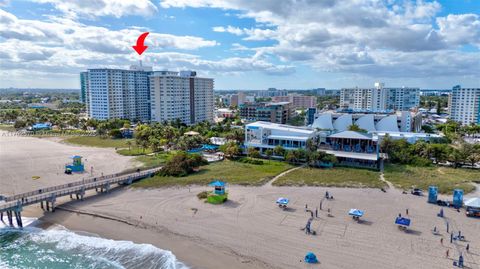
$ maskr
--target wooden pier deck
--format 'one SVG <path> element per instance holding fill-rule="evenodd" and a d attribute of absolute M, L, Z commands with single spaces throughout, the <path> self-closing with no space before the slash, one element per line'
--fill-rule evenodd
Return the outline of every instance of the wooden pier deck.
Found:
<path fill-rule="evenodd" d="M 137 180 L 149 177 L 161 169 L 161 167 L 124 174 L 116 174 L 97 177 L 93 177 L 79 181 L 70 183 L 41 189 L 34 191 L 18 194 L 12 196 L 4 197 L 0 201 L 0 220 L 3 221 L 3 214 L 6 213 L 10 227 L 13 226 L 13 217 L 15 217 L 18 226 L 22 228 L 21 212 L 24 206 L 34 205 L 32 204 L 40 203 L 41 208 L 47 210 L 55 211 L 56 198 L 69 195 L 72 198 L 83 199 L 86 191 L 94 189 L 98 192 L 108 192 L 112 185 L 128 185 Z"/>

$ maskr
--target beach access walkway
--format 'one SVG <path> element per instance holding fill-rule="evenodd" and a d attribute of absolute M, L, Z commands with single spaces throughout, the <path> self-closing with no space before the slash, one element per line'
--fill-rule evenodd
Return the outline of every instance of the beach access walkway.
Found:
<path fill-rule="evenodd" d="M 135 181 L 152 176 L 162 168 L 160 167 L 141 171 L 126 173 L 115 174 L 89 178 L 79 181 L 61 185 L 39 189 L 34 191 L 18 194 L 6 197 L 0 196 L 0 221 L 3 221 L 3 214 L 6 213 L 10 227 L 13 226 L 13 217 L 15 217 L 18 227 L 23 227 L 21 216 L 21 213 L 24 206 L 28 206 L 33 204 L 40 203 L 41 208 L 45 210 L 55 212 L 55 203 L 57 198 L 69 195 L 72 198 L 83 200 L 86 191 L 94 189 L 99 193 L 108 192 L 113 185 L 129 185 Z"/>

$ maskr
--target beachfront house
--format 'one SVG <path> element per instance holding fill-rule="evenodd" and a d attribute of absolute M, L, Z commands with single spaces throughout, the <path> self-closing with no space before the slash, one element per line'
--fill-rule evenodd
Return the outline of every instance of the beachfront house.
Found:
<path fill-rule="evenodd" d="M 245 147 L 253 147 L 258 149 L 262 153 L 269 149 L 273 149 L 277 146 L 281 146 L 287 150 L 297 149 L 306 147 L 306 142 L 308 139 L 316 136 L 317 131 L 303 127 L 298 127 L 262 121 L 259 121 L 245 125 L 245 141 L 244 143 Z"/>

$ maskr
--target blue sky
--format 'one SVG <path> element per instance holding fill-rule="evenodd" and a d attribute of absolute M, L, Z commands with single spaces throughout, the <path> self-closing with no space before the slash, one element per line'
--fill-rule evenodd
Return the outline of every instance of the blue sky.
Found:
<path fill-rule="evenodd" d="M 254 1 L 240 0 L 98 0 L 94 1 L 52 0 L 0 0 L 0 39 L 3 49 L 0 53 L 0 87 L 79 88 L 78 72 L 89 68 L 102 67 L 125 68 L 141 59 L 147 65 L 152 65 L 155 70 L 196 70 L 200 75 L 215 78 L 216 89 L 265 89 L 269 87 L 296 89 L 321 87 L 334 88 L 357 86 L 372 86 L 375 81 L 382 81 L 391 86 L 413 86 L 425 88 L 448 88 L 458 84 L 471 87 L 480 87 L 480 1 L 473 0 L 413 1 L 385 0 L 358 0 L 354 1 L 324 0 L 277 1 L 273 0 Z M 151 31 L 146 41 L 150 48 L 139 57 L 131 48 L 139 34 L 145 31 Z"/>

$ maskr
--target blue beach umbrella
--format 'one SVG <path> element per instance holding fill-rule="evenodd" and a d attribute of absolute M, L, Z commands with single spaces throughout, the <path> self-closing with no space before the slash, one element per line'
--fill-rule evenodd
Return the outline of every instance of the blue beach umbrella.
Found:
<path fill-rule="evenodd" d="M 306 263 L 311 263 L 309 264 L 318 263 L 318 260 L 315 254 L 311 252 L 308 252 L 305 257 L 305 259 L 304 259 Z"/>
<path fill-rule="evenodd" d="M 357 217 L 362 217 L 364 215 L 364 211 L 357 209 L 350 209 L 348 213 L 349 215 Z"/>

